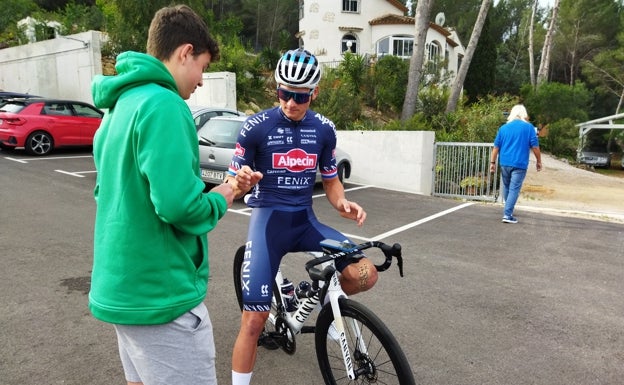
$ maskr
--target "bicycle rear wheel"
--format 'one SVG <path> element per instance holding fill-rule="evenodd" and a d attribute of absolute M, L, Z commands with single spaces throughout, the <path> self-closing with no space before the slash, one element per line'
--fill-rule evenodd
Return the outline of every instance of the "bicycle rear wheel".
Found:
<path fill-rule="evenodd" d="M 326 385 L 349 384 L 382 384 L 415 385 L 415 381 L 408 361 L 400 346 L 390 331 L 376 315 L 362 304 L 346 298 L 340 298 L 339 303 L 347 341 L 351 354 L 351 358 L 356 376 L 355 380 L 349 379 L 346 371 L 339 339 L 335 341 L 329 333 L 330 324 L 335 320 L 330 305 L 325 305 L 318 317 L 316 325 L 315 343 L 318 363 Z"/>
<path fill-rule="evenodd" d="M 242 301 L 242 277 L 241 279 L 243 261 L 244 259 L 245 245 L 241 245 L 236 251 L 233 263 L 233 278 L 235 291 L 238 304 L 241 311 L 242 311 L 243 302 Z"/>

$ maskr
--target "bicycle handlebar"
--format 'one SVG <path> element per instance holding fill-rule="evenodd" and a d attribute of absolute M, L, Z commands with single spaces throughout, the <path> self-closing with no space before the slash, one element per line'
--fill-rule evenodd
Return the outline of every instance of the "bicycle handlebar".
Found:
<path fill-rule="evenodd" d="M 333 244 L 322 244 L 324 252 L 322 257 L 312 259 L 305 264 L 306 270 L 313 280 L 328 280 L 331 275 L 335 272 L 335 268 L 331 266 L 326 267 L 323 271 L 318 270 L 315 266 L 333 259 L 352 257 L 360 252 L 360 251 L 374 247 L 379 248 L 383 253 L 385 257 L 385 261 L 379 265 L 375 265 L 377 271 L 386 271 L 391 265 L 393 256 L 397 259 L 397 265 L 399 269 L 400 276 L 403 277 L 403 263 L 401 249 L 401 245 L 396 243 L 391 246 L 380 241 L 369 241 L 357 245 Z"/>

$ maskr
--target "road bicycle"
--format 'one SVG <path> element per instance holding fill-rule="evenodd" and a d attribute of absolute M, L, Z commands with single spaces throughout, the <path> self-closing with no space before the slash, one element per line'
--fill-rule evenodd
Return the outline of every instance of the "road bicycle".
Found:
<path fill-rule="evenodd" d="M 314 333 L 316 356 L 325 384 L 390 384 L 411 385 L 415 383 L 410 365 L 398 342 L 383 321 L 364 305 L 347 297 L 340 285 L 339 274 L 335 268 L 335 261 L 341 259 L 354 260 L 364 249 L 379 248 L 386 259 L 379 265 L 375 265 L 378 271 L 386 271 L 391 265 L 393 257 L 397 259 L 400 276 L 404 276 L 400 244 L 388 245 L 378 240 L 357 244 L 324 239 L 321 243 L 323 252 L 309 252 L 313 257 L 304 265 L 312 283 L 305 281 L 298 285 L 294 296 L 282 292 L 284 277 L 280 266 L 273 285 L 272 307 L 265 328 L 258 341 L 258 345 L 270 349 L 281 349 L 292 355 L 296 350 L 296 336 L 302 333 Z M 244 244 L 236 251 L 233 269 L 234 285 L 239 306 L 242 311 L 242 288 L 245 283 L 244 277 L 248 274 Z M 315 326 L 305 325 L 320 304 L 324 304 L 317 316 Z"/>

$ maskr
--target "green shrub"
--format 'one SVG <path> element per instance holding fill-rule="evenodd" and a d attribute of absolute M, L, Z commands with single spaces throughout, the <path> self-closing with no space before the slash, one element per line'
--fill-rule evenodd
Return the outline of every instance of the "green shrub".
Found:
<path fill-rule="evenodd" d="M 548 125 L 548 135 L 540 139 L 540 146 L 542 150 L 547 151 L 558 157 L 563 157 L 572 160 L 576 160 L 576 151 L 578 144 L 578 140 L 579 131 L 572 119 L 564 118 Z"/>

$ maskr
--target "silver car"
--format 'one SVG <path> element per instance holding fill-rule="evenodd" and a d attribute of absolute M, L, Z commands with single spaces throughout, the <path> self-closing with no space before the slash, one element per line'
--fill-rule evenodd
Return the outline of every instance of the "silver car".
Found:
<path fill-rule="evenodd" d="M 589 150 L 585 149 L 580 151 L 577 156 L 577 159 L 579 163 L 588 165 L 596 167 L 602 167 L 609 168 L 611 161 L 611 154 L 605 150 Z"/>
<path fill-rule="evenodd" d="M 209 184 L 218 184 L 222 183 L 224 179 L 233 155 L 238 135 L 246 118 L 245 116 L 223 116 L 212 118 L 201 127 L 198 132 L 200 162 L 201 174 L 203 181 Z M 338 176 L 341 182 L 350 176 L 351 168 L 351 159 L 349 155 L 338 148 L 336 150 L 336 156 L 338 168 Z M 317 169 L 316 182 L 321 182 L 321 176 Z"/>
<path fill-rule="evenodd" d="M 190 108 L 195 124 L 197 131 L 209 120 L 214 117 L 219 116 L 245 116 L 245 113 L 234 109 L 218 107 L 194 106 L 190 106 Z"/>

